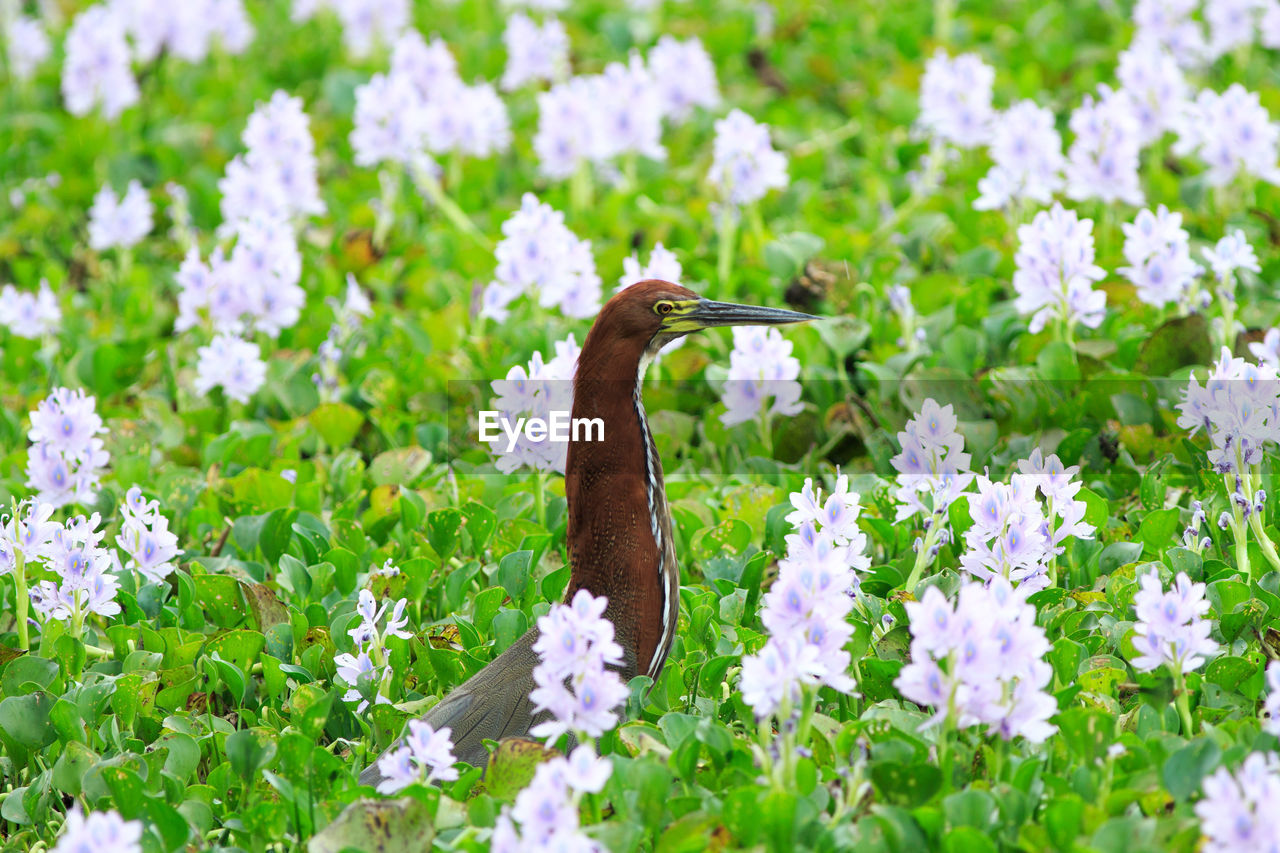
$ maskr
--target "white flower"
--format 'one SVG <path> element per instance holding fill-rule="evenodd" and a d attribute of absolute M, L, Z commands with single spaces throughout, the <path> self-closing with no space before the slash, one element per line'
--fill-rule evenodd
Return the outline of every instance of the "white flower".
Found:
<path fill-rule="evenodd" d="M 1013 201 L 1024 200 L 1046 203 L 1063 187 L 1061 173 L 1065 163 L 1061 150 L 1061 139 L 1055 126 L 1053 112 L 1025 99 L 996 116 L 990 136 L 990 153 L 994 164 L 988 174 L 977 183 L 980 195 L 973 205 L 977 210 L 1000 209 Z"/>
<path fill-rule="evenodd" d="M 95 196 L 90 212 L 89 233 L 90 248 L 100 251 L 114 247 L 129 248 L 141 241 L 152 229 L 153 205 L 147 193 L 138 181 L 134 180 L 129 183 L 123 198 L 117 197 L 109 185 L 104 185 Z"/>
<path fill-rule="evenodd" d="M 715 125 L 714 160 L 708 176 L 709 181 L 728 202 L 737 205 L 749 204 L 762 199 L 771 189 L 784 189 L 787 185 L 787 157 L 773 148 L 770 139 L 768 126 L 757 122 L 741 110 L 735 109 L 726 118 L 718 120 Z"/>
<path fill-rule="evenodd" d="M 197 372 L 195 383 L 196 394 L 206 395 L 215 387 L 221 387 L 228 398 L 240 402 L 247 402 L 265 381 L 266 365 L 261 359 L 258 345 L 241 339 L 228 332 L 215 337 L 209 345 L 199 348 Z"/>

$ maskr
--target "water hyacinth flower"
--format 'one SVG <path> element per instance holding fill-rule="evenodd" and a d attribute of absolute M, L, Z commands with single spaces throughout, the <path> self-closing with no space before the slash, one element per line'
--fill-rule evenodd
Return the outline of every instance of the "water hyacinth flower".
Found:
<path fill-rule="evenodd" d="M 1139 655 L 1130 662 L 1138 671 L 1149 671 L 1165 665 L 1178 677 L 1199 668 L 1218 651 L 1218 644 L 1209 637 L 1213 624 L 1204 617 L 1211 607 L 1205 596 L 1205 584 L 1191 582 L 1185 573 L 1179 573 L 1171 590 L 1165 591 L 1155 568 L 1139 577 L 1141 587 L 1133 601 L 1138 622 L 1135 626 L 1134 646 Z"/>
<path fill-rule="evenodd" d="M 57 387 L 30 413 L 31 427 L 28 436 L 32 443 L 28 454 L 27 485 L 37 490 L 41 501 L 60 507 L 71 503 L 88 504 L 95 500 L 101 472 L 110 459 L 103 441 L 99 436 L 107 431 L 96 411 L 95 397 L 85 395 L 83 390 Z"/>
<path fill-rule="evenodd" d="M 110 121 L 139 100 L 140 94 L 130 63 L 130 51 L 126 39 L 124 22 L 112 6 L 98 3 L 76 15 L 64 40 L 64 60 L 61 83 L 63 97 L 67 110 L 73 115 L 82 117 L 98 106 L 104 118 Z"/>
<path fill-rule="evenodd" d="M 1148 304 L 1159 307 L 1171 302 L 1186 303 L 1202 268 L 1191 259 L 1188 233 L 1181 227 L 1182 219 L 1181 213 L 1171 213 L 1163 204 L 1154 211 L 1142 210 L 1132 223 L 1126 223 L 1121 226 L 1125 235 L 1124 256 L 1129 265 L 1119 268 L 1118 272 L 1135 285 L 1138 298 Z"/>
<path fill-rule="evenodd" d="M 654 85 L 658 91 L 664 117 L 675 123 L 682 123 L 692 114 L 695 106 L 711 110 L 718 107 L 721 101 L 715 68 L 701 41 L 695 36 L 682 41 L 664 34 L 647 54 L 647 64 Z"/>
<path fill-rule="evenodd" d="M 1138 0 L 1134 7 L 1132 15 L 1136 29 L 1135 40 L 1156 44 L 1171 54 L 1182 68 L 1188 68 L 1202 64 L 1206 58 L 1207 46 L 1202 28 L 1192 17 L 1199 4 L 1197 0 Z"/>
<path fill-rule="evenodd" d="M 1030 224 L 1018 228 L 1019 248 L 1015 257 L 1016 269 L 1013 279 L 1013 286 L 1018 295 L 1015 304 L 1019 313 L 1032 315 L 1028 328 L 1031 333 L 1039 333 L 1052 320 L 1061 334 L 1070 340 L 1075 324 L 1097 329 L 1105 316 L 1106 294 L 1093 289 L 1092 283 L 1105 278 L 1105 272 L 1094 263 L 1093 220 L 1085 219 L 1055 203 L 1051 210 L 1039 212 Z"/>
<path fill-rule="evenodd" d="M 442 86 L 424 103 L 422 120 L 427 150 L 437 154 L 457 153 L 484 158 L 507 150 L 511 141 L 510 123 L 505 105 L 491 84 L 483 83 L 468 86 L 460 83 Z"/>
<path fill-rule="evenodd" d="M 78 802 L 68 810 L 56 844 L 50 853 L 141 853 L 143 826 L 140 820 L 124 820 L 117 811 L 94 811 L 84 815 Z"/>
<path fill-rule="evenodd" d="M 1259 15 L 1266 4 L 1260 0 L 1204 0 L 1203 16 L 1208 28 L 1208 36 L 1205 54 L 1208 61 L 1213 61 L 1237 48 L 1252 44 L 1256 36 Z"/>
<path fill-rule="evenodd" d="M 719 418 L 727 427 L 773 415 L 791 416 L 802 411 L 799 359 L 792 355 L 793 343 L 782 336 L 776 328 L 759 326 L 733 327 L 734 346 L 730 356 L 730 364 L 720 398 L 727 408 Z"/>
<path fill-rule="evenodd" d="M 666 248 L 659 241 L 650 253 L 648 264 L 641 264 L 638 254 L 634 253 L 623 260 L 624 273 L 619 280 L 618 291 L 645 280 L 658 279 L 678 284 L 683 274 L 683 268 L 674 252 Z"/>
<path fill-rule="evenodd" d="M 182 3 L 167 3 L 162 0 L 116 0 L 111 4 L 122 16 L 137 59 L 146 63 L 153 60 L 163 51 L 187 62 L 198 62 L 206 58 L 215 39 L 230 54 L 241 54 L 253 40 L 254 32 L 242 0 L 188 0 Z"/>
<path fill-rule="evenodd" d="M 529 694 L 536 714 L 549 710 L 550 718 L 532 728 L 531 734 L 554 741 L 567 732 L 580 739 L 598 737 L 618 723 L 618 708 L 628 695 L 627 687 L 611 667 L 621 663 L 623 650 L 614 640 L 614 625 L 603 615 L 607 604 L 605 597 L 594 597 L 584 589 L 579 589 L 569 604 L 553 605 L 548 614 L 538 619 L 539 638 L 532 647 L 541 660 L 532 673 L 536 686 Z"/>
<path fill-rule="evenodd" d="M 543 308 L 558 307 L 568 317 L 589 317 L 599 311 L 601 296 L 601 283 L 596 271 L 590 240 L 580 239 L 564 224 L 564 215 L 527 192 L 523 197 L 521 207 L 501 226 L 504 236 L 495 249 L 496 264 L 495 279 L 484 291 L 481 315 L 502 321 L 508 316 L 510 303 L 526 292 L 536 295 Z"/>
<path fill-rule="evenodd" d="M 408 29 L 396 39 L 392 52 L 390 71 L 391 76 L 406 80 L 415 88 L 423 100 L 430 98 L 433 93 L 442 87 L 461 82 L 457 69 L 456 61 L 446 42 L 436 35 L 428 43 L 417 30 Z"/>
<path fill-rule="evenodd" d="M 408 76 L 395 74 L 375 74 L 368 83 L 356 87 L 354 125 L 350 138 L 356 165 L 373 166 L 386 162 L 411 165 L 425 157 L 426 130 L 420 95 Z"/>
<path fill-rule="evenodd" d="M 1077 200 L 1098 199 L 1106 203 L 1122 201 L 1132 205 L 1140 205 L 1144 198 L 1138 177 L 1140 142 L 1140 132 L 1129 97 L 1122 91 L 1115 91 L 1102 84 L 1097 99 L 1086 94 L 1083 104 L 1073 112 L 1069 124 L 1075 138 L 1068 152 L 1065 174 L 1067 196 Z"/>
<path fill-rule="evenodd" d="M 514 805 L 503 809 L 497 820 L 491 840 L 491 850 L 495 853 L 523 853 L 530 850 L 580 851 L 586 853 L 603 850 L 599 843 L 581 833 L 578 803 L 585 793 L 600 793 L 612 773 L 612 763 L 607 759 L 598 756 L 591 744 L 582 744 L 567 757 L 557 756 L 538 765 L 531 783 L 517 795 Z"/>
<path fill-rule="evenodd" d="M 197 395 L 207 395 L 214 387 L 220 387 L 229 399 L 244 403 L 263 385 L 266 375 L 266 365 L 260 355 L 260 349 L 256 343 L 243 340 L 231 333 L 223 333 L 215 337 L 211 343 L 198 349 L 197 374 L 194 385 Z"/>
<path fill-rule="evenodd" d="M 1117 73 L 1120 89 L 1127 97 L 1132 116 L 1137 124 L 1140 145 L 1146 146 L 1161 138 L 1165 133 L 1177 129 L 1177 116 L 1184 110 L 1190 91 L 1181 68 L 1171 55 L 1157 41 L 1137 39 L 1119 55 Z"/>
<path fill-rule="evenodd" d="M 88 615 L 114 616 L 122 611 L 115 599 L 120 584 L 109 571 L 115 564 L 109 551 L 99 545 L 104 533 L 98 530 L 100 518 L 96 513 L 89 517 L 79 516 L 56 528 L 49 543 L 41 549 L 40 557 L 45 567 L 57 574 L 59 582 L 44 580 L 30 590 L 31 603 L 38 616 L 44 620 L 70 621 L 72 636 L 78 636 Z"/>
<path fill-rule="evenodd" d="M 1063 186 L 1062 171 L 1065 164 L 1060 136 L 1056 128 L 1053 112 L 1025 99 L 997 115 L 993 121 L 989 141 L 993 166 L 978 183 L 979 196 L 973 207 L 979 210 L 997 209 L 1025 201 L 1048 203 Z"/>
<path fill-rule="evenodd" d="M 1266 5 L 1259 23 L 1260 39 L 1263 46 L 1273 50 L 1280 49 L 1280 3 L 1271 2 Z"/>
<path fill-rule="evenodd" d="M 9 15 L 3 25 L 9 71 L 13 78 L 20 81 L 29 80 L 34 74 L 39 65 L 49 58 L 52 51 L 51 43 L 43 25 L 39 19 L 19 14 Z"/>
<path fill-rule="evenodd" d="M 227 234 L 239 232 L 244 226 L 257 220 L 289 220 L 323 213 L 326 208 L 319 196 L 313 140 L 310 133 L 310 122 L 300 99 L 277 89 L 268 102 L 256 106 L 242 135 L 247 151 L 231 160 L 217 186 L 222 194 L 221 209 L 224 222 L 220 232 Z"/>
<path fill-rule="evenodd" d="M 347 632 L 354 644 L 354 651 L 334 656 L 338 679 L 349 687 L 342 697 L 345 702 L 356 704 L 356 713 L 363 713 L 372 701 L 388 705 L 393 672 L 388 662 L 387 639 L 393 636 L 406 640 L 413 636 L 406 630 L 408 619 L 405 613 L 409 601 L 403 597 L 392 604 L 384 601 L 380 608 L 369 589 L 361 589 L 358 596 L 355 612 L 359 619 Z M 439 737 L 432 750 L 419 749 L 415 754 L 434 754 L 439 745 Z M 381 571 L 386 575 L 393 567 L 389 559 Z M 448 729 L 442 729 L 441 734 L 447 744 Z M 399 767 L 404 770 L 403 755 Z M 425 727 L 429 736 L 430 727 Z"/>
<path fill-rule="evenodd" d="M 1212 249 L 1206 248 L 1202 250 L 1205 260 L 1209 262 L 1210 268 L 1219 281 L 1225 282 L 1239 270 L 1246 270 L 1256 273 L 1261 272 L 1257 256 L 1242 230 L 1236 229 L 1220 239 Z"/>
<path fill-rule="evenodd" d="M 741 110 L 735 109 L 715 123 L 714 159 L 708 177 L 709 183 L 718 190 L 722 198 L 734 205 L 748 204 L 761 200 L 771 189 L 784 189 L 788 181 L 786 156 L 772 147 L 768 125 L 757 122 Z"/>
<path fill-rule="evenodd" d="M 89 212 L 90 219 L 88 228 L 90 247 L 98 251 L 114 248 L 126 249 L 138 244 L 153 228 L 153 205 L 147 193 L 136 179 L 129 183 L 124 196 L 119 198 L 109 185 L 104 185 L 95 196 L 93 204 Z"/>
<path fill-rule="evenodd" d="M 524 14 L 517 12 L 508 17 L 503 39 L 507 52 L 507 62 L 500 84 L 502 89 L 510 91 L 532 82 L 561 80 L 569 71 L 569 40 L 563 24 L 553 18 L 547 19 L 540 25 Z"/>
<path fill-rule="evenodd" d="M 1272 122 L 1257 93 L 1248 91 L 1237 82 L 1220 94 L 1207 89 L 1201 91 L 1194 100 L 1187 103 L 1178 119 L 1178 139 L 1172 151 L 1180 156 L 1195 155 L 1209 167 L 1205 178 L 1211 186 L 1224 186 L 1243 173 L 1275 184 L 1280 183 L 1280 123 Z"/>
<path fill-rule="evenodd" d="M 343 26 L 343 43 L 353 58 L 362 59 L 370 55 L 376 45 L 390 46 L 411 24 L 411 10 L 409 0 L 330 0 Z"/>
<path fill-rule="evenodd" d="M 1245 851 L 1275 849 L 1280 842 L 1280 761 L 1275 754 L 1252 752 L 1234 774 L 1224 766 L 1203 780 L 1203 799 L 1195 805 L 1195 811 L 1201 822 L 1201 831 L 1207 840 L 1201 849 L 1206 853 L 1239 853 Z"/>
<path fill-rule="evenodd" d="M 952 405 L 939 406 L 932 397 L 923 402 L 920 410 L 897 435 L 901 451 L 889 461 L 898 473 L 896 497 L 898 504 L 895 521 L 900 522 L 921 513 L 926 519 L 927 539 L 934 544 L 918 551 L 928 551 L 940 543 L 948 508 L 971 484 L 975 476 L 970 470 L 970 455 L 964 452 L 964 437 L 958 432 L 958 422 Z"/>
<path fill-rule="evenodd" d="M 150 581 L 159 583 L 164 580 L 175 568 L 174 559 L 183 552 L 177 547 L 177 535 L 168 529 L 168 519 L 162 515 L 157 501 L 145 499 L 139 486 L 135 485 L 129 489 L 121 507 L 123 521 L 120 534 L 116 537 L 116 543 L 130 558 L 124 568 L 136 570 Z"/>
<path fill-rule="evenodd" d="M 62 313 L 56 297 L 45 279 L 41 279 L 38 291 L 34 293 L 19 291 L 11 284 L 0 289 L 0 326 L 7 328 L 10 333 L 18 337 L 33 339 L 52 334 L 61 325 Z"/>
<path fill-rule="evenodd" d="M 920 91 L 920 126 L 934 138 L 961 148 L 972 148 L 988 142 L 995 117 L 992 105 L 992 93 L 995 76 L 994 69 L 972 53 L 952 57 L 940 48 L 926 63 Z"/>
<path fill-rule="evenodd" d="M 580 349 L 571 333 L 566 339 L 555 344 L 555 356 L 545 362 L 541 353 L 535 353 L 526 366 L 515 365 L 509 370 L 505 379 L 490 382 L 496 396 L 490 404 L 508 423 L 515 424 L 521 419 L 539 418 L 549 422 L 553 412 L 571 412 L 573 403 L 573 381 Z M 564 473 L 567 451 L 567 442 L 549 440 L 533 441 L 524 430 L 520 432 L 514 445 L 505 433 L 500 430 L 489 444 L 496 457 L 495 466 L 503 473 L 509 473 L 526 466 L 538 472 L 553 471 Z"/>
<path fill-rule="evenodd" d="M 794 509 L 786 519 L 797 529 L 786 537 L 787 551 L 779 566 L 779 576 L 765 596 L 761 618 L 771 636 L 759 653 L 743 658 L 740 689 L 759 720 L 796 708 L 804 689 L 825 685 L 847 694 L 856 686 L 848 674 L 852 659 L 844 647 L 854 632 L 847 618 L 853 607 L 852 591 L 859 585 L 856 572 L 870 569 L 870 558 L 866 556 L 867 538 L 857 525 L 860 495 L 848 490 L 848 475 L 839 475 L 834 491 L 825 498 L 808 477 L 801 492 L 789 496 Z"/>
<path fill-rule="evenodd" d="M 1007 740 L 1020 736 L 1038 744 L 1057 730 L 1048 720 L 1058 712 L 1057 701 L 1044 690 L 1052 678 L 1052 667 L 1042 659 L 1051 648 L 1043 629 L 1035 623 L 1036 609 L 1026 601 L 1027 589 L 1014 589 L 1006 579 L 996 576 L 988 584 L 968 583 L 962 586 L 954 606 L 935 586 L 929 586 L 921 600 L 905 602 L 911 633 L 911 662 L 901 670 L 894 684 L 907 700 L 937 709 L 922 728 L 943 723 L 958 729 L 979 725 Z"/>
<path fill-rule="evenodd" d="M 421 720 L 410 720 L 403 746 L 382 756 L 378 761 L 378 767 L 384 778 L 377 787 L 378 793 L 393 794 L 413 784 L 429 784 L 435 781 L 453 781 L 459 779 L 459 771 L 454 767 L 455 759 L 453 754 L 450 727 L 436 731 L 427 723 Z"/>

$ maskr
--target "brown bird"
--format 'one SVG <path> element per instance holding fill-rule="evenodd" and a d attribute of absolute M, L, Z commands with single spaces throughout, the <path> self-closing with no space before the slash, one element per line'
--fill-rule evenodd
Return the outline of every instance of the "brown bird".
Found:
<path fill-rule="evenodd" d="M 685 288 L 665 281 L 649 280 L 631 286 L 612 298 L 602 309 L 582 346 L 575 377 L 572 419 L 598 418 L 604 423 L 603 441 L 570 441 L 566 459 L 567 540 L 571 574 L 566 601 L 580 588 L 607 599 L 606 617 L 614 623 L 616 640 L 625 651 L 619 673 L 625 682 L 640 673 L 658 679 L 673 641 L 677 624 L 679 575 L 660 460 L 649 430 L 641 397 L 641 383 L 646 367 L 664 345 L 694 331 L 718 326 L 790 324 L 815 318 L 796 311 L 709 301 Z M 539 634 L 536 626 L 469 680 L 452 691 L 422 718 L 435 729 L 450 727 L 456 758 L 479 767 L 488 763 L 483 741 L 524 735 L 545 716 L 535 715 L 528 695 L 534 687 L 532 672 L 540 661 L 532 648 Z M 375 785 L 383 778 L 375 763 L 361 774 L 361 783 Z"/>

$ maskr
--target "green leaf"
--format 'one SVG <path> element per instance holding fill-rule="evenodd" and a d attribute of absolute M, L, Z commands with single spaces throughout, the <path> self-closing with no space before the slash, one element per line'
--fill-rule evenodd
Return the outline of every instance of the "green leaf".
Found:
<path fill-rule="evenodd" d="M 349 805 L 330 823 L 308 842 L 307 853 L 341 853 L 348 850 L 359 850 L 371 853 L 418 853 L 431 848 L 435 832 L 431 808 L 422 801 L 409 796 L 396 799 L 359 799 Z"/>
<path fill-rule="evenodd" d="M 0 730 L 19 745 L 28 749 L 40 749 L 56 740 L 57 734 L 49 719 L 50 712 L 56 699 L 45 691 L 38 691 L 28 695 L 8 697 L 0 701 Z"/>
<path fill-rule="evenodd" d="M 352 406 L 341 402 L 325 402 L 312 411 L 308 419 L 329 448 L 336 451 L 345 448 L 351 444 L 364 422 L 364 415 Z"/>
<path fill-rule="evenodd" d="M 449 507 L 431 511 L 426 518 L 426 531 L 428 542 L 443 562 L 452 556 L 458 545 L 460 527 L 463 523 L 463 514 L 458 508 Z"/>
<path fill-rule="evenodd" d="M 911 808 L 922 805 L 927 802 L 940 790 L 942 782 L 942 772 L 933 765 L 921 763 L 907 764 L 896 761 L 881 761 L 871 765 L 871 780 L 882 797 L 889 802 Z"/>
<path fill-rule="evenodd" d="M 255 728 L 239 730 L 228 736 L 225 742 L 226 755 L 231 764 L 233 772 L 248 784 L 252 783 L 258 771 L 269 764 L 276 754 L 276 746 L 272 732 Z"/>
<path fill-rule="evenodd" d="M 293 535 L 293 525 L 298 515 L 298 509 L 289 507 L 274 510 L 266 516 L 259 538 L 259 545 L 266 560 L 271 564 L 276 564 L 288 547 Z"/>
<path fill-rule="evenodd" d="M 1162 774 L 1166 789 L 1180 802 L 1187 800 L 1200 789 L 1202 779 L 1216 768 L 1221 758 L 1221 749 L 1212 739 L 1202 738 L 1190 743 L 1170 756 L 1164 763 Z"/>
<path fill-rule="evenodd" d="M 523 602 L 525 593 L 529 584 L 532 561 L 532 552 L 528 550 L 518 550 L 505 555 L 500 562 L 494 577 L 515 603 Z"/>

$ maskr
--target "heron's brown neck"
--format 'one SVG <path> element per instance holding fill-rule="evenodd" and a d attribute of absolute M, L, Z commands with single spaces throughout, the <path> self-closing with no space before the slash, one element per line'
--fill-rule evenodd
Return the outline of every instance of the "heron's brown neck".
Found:
<path fill-rule="evenodd" d="M 642 673 L 657 678 L 674 630 L 672 611 L 677 588 L 670 574 L 676 567 L 666 565 L 670 532 L 660 461 L 650 437 L 642 403 L 640 383 L 646 347 L 611 335 L 599 322 L 591 330 L 581 352 L 575 380 L 573 418 L 599 418 L 603 423 L 603 441 L 571 441 L 568 448 L 565 482 L 568 510 L 567 533 L 571 572 L 568 595 L 580 588 L 608 598 L 607 616 L 614 622 L 617 638 L 627 653 L 627 677 Z"/>

